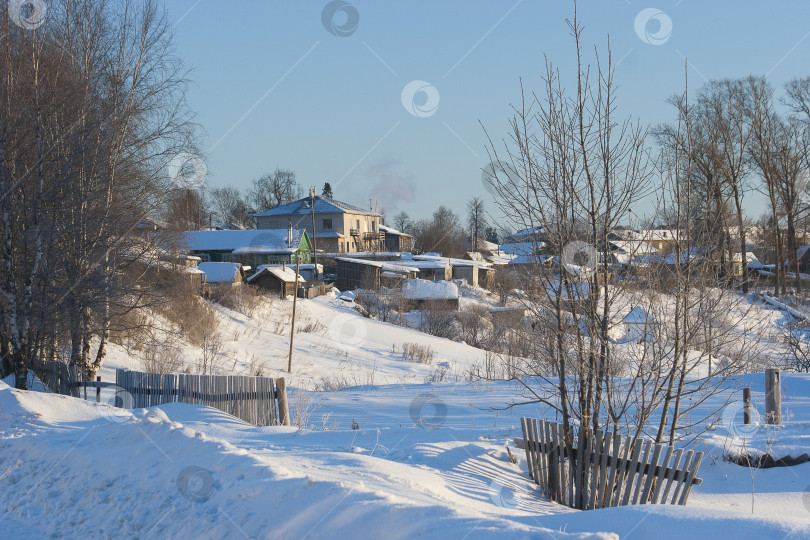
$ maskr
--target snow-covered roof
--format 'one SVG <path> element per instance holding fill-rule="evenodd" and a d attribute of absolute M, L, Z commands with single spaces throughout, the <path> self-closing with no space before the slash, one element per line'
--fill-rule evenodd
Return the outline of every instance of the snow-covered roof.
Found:
<path fill-rule="evenodd" d="M 398 236 L 404 236 L 411 237 L 412 235 L 402 232 L 391 227 L 386 225 L 379 225 L 379 230 L 386 233 L 387 235 Z"/>
<path fill-rule="evenodd" d="M 242 271 L 242 266 L 240 263 L 226 262 L 203 262 L 198 265 L 198 269 L 206 274 L 206 283 L 234 283 L 239 275 Z"/>
<path fill-rule="evenodd" d="M 623 321 L 628 324 L 642 324 L 642 325 L 651 323 L 654 319 L 640 306 L 636 306 L 624 317 Z"/>
<path fill-rule="evenodd" d="M 339 201 L 333 199 L 316 196 L 314 203 L 314 214 L 350 213 L 381 217 L 381 214 L 367 210 Z M 312 211 L 310 197 L 306 197 L 299 200 L 286 204 L 277 206 L 262 212 L 254 214 L 255 217 L 299 215 L 309 215 Z"/>
<path fill-rule="evenodd" d="M 639 240 L 612 240 L 608 242 L 622 252 L 633 254 L 635 255 L 654 254 L 660 252 L 657 248 Z"/>
<path fill-rule="evenodd" d="M 555 258 L 550 255 L 515 255 L 507 263 L 511 265 L 528 264 L 543 264 Z"/>
<path fill-rule="evenodd" d="M 756 257 L 754 253 L 750 251 L 746 251 L 746 263 L 752 263 L 759 262 L 758 258 Z M 732 254 L 732 262 L 743 262 L 742 252 L 736 252 Z"/>
<path fill-rule="evenodd" d="M 403 254 L 401 258 L 402 262 L 408 260 L 408 264 L 411 264 L 411 260 L 416 261 L 435 262 L 438 268 L 449 266 L 477 266 L 480 268 L 491 268 L 491 263 L 483 261 L 475 261 L 467 259 L 461 259 L 444 257 L 437 255 L 430 254 L 416 255 Z"/>
<path fill-rule="evenodd" d="M 405 265 L 394 262 L 384 261 L 372 261 L 364 259 L 345 257 L 338 257 L 334 260 L 362 264 L 369 266 L 374 266 L 379 268 L 383 271 L 395 272 L 400 274 L 405 273 L 415 273 L 419 271 L 419 269 L 413 266 Z"/>
<path fill-rule="evenodd" d="M 632 240 L 645 242 L 656 241 L 667 241 L 676 240 L 679 236 L 679 231 L 672 229 L 654 229 L 632 230 L 625 230 L 617 229 L 610 232 L 613 233 L 612 234 L 625 240 Z"/>
<path fill-rule="evenodd" d="M 263 274 L 268 273 L 287 283 L 292 283 L 296 281 L 296 276 L 295 267 L 288 265 L 284 266 L 280 265 L 260 265 L 255 273 L 248 278 L 248 282 L 252 281 L 259 276 Z M 297 282 L 302 283 L 307 281 L 299 273 Z"/>
<path fill-rule="evenodd" d="M 404 298 L 410 300 L 441 300 L 458 299 L 459 295 L 458 285 L 450 281 L 431 281 L 419 279 L 411 279 L 403 283 L 402 290 Z"/>
<path fill-rule="evenodd" d="M 515 255 L 529 255 L 535 252 L 535 250 L 543 248 L 546 244 L 542 242 L 514 242 L 510 243 L 504 243 L 499 246 L 499 251 L 506 254 Z"/>
<path fill-rule="evenodd" d="M 336 231 L 317 231 L 314 235 L 316 239 L 319 238 L 345 238 L 346 236 Z"/>
<path fill-rule="evenodd" d="M 478 250 L 483 251 L 491 251 L 498 250 L 499 248 L 498 244 L 494 243 L 482 238 L 478 238 L 475 242 Z M 473 241 L 471 238 L 467 240 L 467 248 L 471 250 L 473 246 Z"/>
<path fill-rule="evenodd" d="M 713 250 L 709 248 L 699 247 L 693 247 L 683 251 L 679 254 L 668 254 L 664 260 L 664 263 L 670 265 L 678 263 L 683 264 L 687 262 L 692 261 L 705 256 Z"/>
<path fill-rule="evenodd" d="M 569 281 L 566 285 L 559 281 L 548 282 L 547 289 L 548 298 L 552 300 L 556 299 L 558 295 L 562 299 L 584 300 L 590 298 L 590 282 L 586 281 Z"/>
<path fill-rule="evenodd" d="M 257 230 L 228 230 L 188 231 L 183 234 L 182 243 L 191 251 L 199 252 L 208 251 L 228 251 L 239 254 L 252 253 L 290 253 L 297 250 L 304 232 L 299 229 L 292 229 L 292 243 L 288 243 L 288 229 L 259 229 Z"/>

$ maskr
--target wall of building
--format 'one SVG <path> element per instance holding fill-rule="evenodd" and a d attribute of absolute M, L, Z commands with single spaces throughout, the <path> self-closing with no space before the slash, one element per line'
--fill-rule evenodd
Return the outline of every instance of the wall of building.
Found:
<path fill-rule="evenodd" d="M 367 247 L 363 241 L 363 233 L 379 232 L 380 217 L 362 214 L 344 213 L 320 213 L 315 215 L 315 232 L 336 232 L 342 234 L 345 238 L 317 238 L 317 248 L 325 252 L 351 252 L 364 251 Z M 256 217 L 256 225 L 258 229 L 283 229 L 288 227 L 291 219 L 294 228 L 305 229 L 310 236 L 312 232 L 312 219 L 310 215 L 303 216 L 295 215 L 263 216 Z M 324 227 L 324 219 L 331 220 L 332 229 Z M 352 229 L 358 231 L 358 236 L 351 236 Z M 378 251 L 384 246 L 375 246 Z"/>

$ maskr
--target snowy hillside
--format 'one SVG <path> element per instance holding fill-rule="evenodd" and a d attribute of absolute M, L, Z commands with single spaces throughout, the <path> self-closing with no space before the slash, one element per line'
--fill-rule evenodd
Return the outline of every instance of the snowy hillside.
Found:
<path fill-rule="evenodd" d="M 0 534 L 9 538 L 124 536 L 147 538 L 288 538 L 539 537 L 658 538 L 715 537 L 725 533 L 738 538 L 810 538 L 810 464 L 787 468 L 753 470 L 723 461 L 723 451 L 742 448 L 735 408 L 693 447 L 708 453 L 699 474 L 705 481 L 694 488 L 687 507 L 629 507 L 583 512 L 546 502 L 528 477 L 524 454 L 510 442 L 520 435 L 519 417 L 551 415 L 535 405 L 503 409 L 515 399 L 517 389 L 508 383 L 470 382 L 465 373 L 483 357 L 480 349 L 363 317 L 348 303 L 332 296 L 301 303 L 306 330 L 296 334 L 293 374 L 286 375 L 289 302 L 272 301 L 251 317 L 218 307 L 224 369 L 247 372 L 258 357 L 265 361 L 265 376 L 288 376 L 294 427 L 253 427 L 209 407 L 180 404 L 124 412 L 109 406 L 41 392 L 20 392 L 0 382 L 0 483 L 3 487 Z M 744 448 L 797 456 L 810 450 L 810 375 L 783 375 L 785 427 L 755 427 Z M 702 405 L 707 412 L 739 399 L 739 386 L 752 386 L 755 405 L 762 405 L 763 375 L 749 375 L 735 381 L 732 388 Z M 114 367 L 140 368 L 136 355 L 116 344 L 102 373 L 103 380 L 114 380 Z M 429 345 L 437 354 L 429 365 L 403 359 L 404 344 Z M 756 319 L 767 328 L 778 323 L 778 313 L 763 308 Z M 430 382 L 441 367 L 447 368 L 443 382 Z M 194 349 L 188 345 L 183 361 L 192 366 Z M 510 463 L 507 444 L 518 461 Z"/>

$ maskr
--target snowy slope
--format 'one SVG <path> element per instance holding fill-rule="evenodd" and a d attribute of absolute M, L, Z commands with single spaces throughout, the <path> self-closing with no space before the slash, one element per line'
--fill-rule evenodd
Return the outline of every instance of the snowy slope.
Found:
<path fill-rule="evenodd" d="M 687 507 L 631 507 L 581 512 L 544 501 L 527 474 L 524 454 L 512 448 L 518 464 L 512 464 L 504 447 L 520 434 L 520 416 L 554 416 L 539 406 L 505 407 L 520 398 L 518 389 L 507 383 L 470 383 L 464 374 L 484 353 L 466 345 L 362 317 L 347 303 L 329 296 L 300 303 L 292 373 L 286 373 L 291 301 L 273 300 L 251 317 L 218 306 L 219 331 L 223 337 L 223 370 L 242 373 L 264 361 L 264 375 L 288 377 L 293 427 L 253 427 L 211 408 L 180 404 L 130 412 L 39 391 L 19 392 L 0 382 L 0 534 L 0 538 L 82 537 L 199 538 L 413 538 L 552 537 L 595 533 L 600 538 L 810 538 L 810 463 L 790 468 L 753 470 L 722 461 L 725 452 L 771 452 L 777 456 L 810 453 L 810 375 L 783 374 L 784 427 L 741 427 L 740 388 L 752 386 L 754 406 L 763 410 L 763 375 L 742 376 L 724 392 L 707 400 L 695 414 L 722 409 L 716 425 L 691 446 L 706 453 L 700 472 L 704 482 L 693 489 Z M 762 346 L 775 348 L 783 314 L 757 305 L 745 322 L 766 338 Z M 114 381 L 114 367 L 141 368 L 132 351 L 114 344 L 101 376 Z M 404 343 L 428 344 L 438 355 L 432 366 L 406 361 L 401 355 Z M 444 383 L 424 383 L 441 367 L 450 368 Z M 198 351 L 186 343 L 182 352 L 189 367 Z"/>
<path fill-rule="evenodd" d="M 810 510 L 801 499 L 810 481 L 810 464 L 788 469 L 756 470 L 756 512 L 752 515 L 749 470 L 719 460 L 720 449 L 711 442 L 705 449 L 716 458 L 706 458 L 700 474 L 705 483 L 695 488 L 688 507 L 636 507 L 580 512 L 544 501 L 528 478 L 522 453 L 514 450 L 519 464 L 511 465 L 503 446 L 519 432 L 518 415 L 542 413 L 533 406 L 520 411 L 500 412 L 480 409 L 506 404 L 513 391 L 508 385 L 395 385 L 314 394 L 318 406 L 310 415 L 312 430 L 278 427 L 256 428 L 204 406 L 174 404 L 126 413 L 77 399 L 34 392 L 19 392 L 0 382 L 0 470 L 2 490 L 0 533 L 3 537 L 96 537 L 104 534 L 157 538 L 276 538 L 557 537 L 562 530 L 571 533 L 615 533 L 622 538 L 715 538 L 721 531 L 736 538 L 810 538 Z M 809 398 L 795 400 L 796 410 L 807 415 Z M 362 429 L 348 428 L 354 418 Z M 808 378 L 798 377 L 807 388 Z"/>

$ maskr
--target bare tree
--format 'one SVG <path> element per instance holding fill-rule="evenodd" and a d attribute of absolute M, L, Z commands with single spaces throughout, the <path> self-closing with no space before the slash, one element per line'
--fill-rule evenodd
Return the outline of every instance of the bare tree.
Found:
<path fill-rule="evenodd" d="M 478 244 L 487 227 L 484 203 L 480 198 L 475 197 L 468 201 L 467 207 L 468 213 L 467 220 L 471 238 L 471 250 L 475 252 L 479 251 Z"/>
<path fill-rule="evenodd" d="M 770 205 L 770 218 L 773 228 L 776 265 L 774 269 L 776 275 L 774 295 L 785 294 L 785 270 L 782 264 L 784 260 L 783 243 L 779 225 L 780 201 L 777 168 L 775 161 L 776 139 L 780 120 L 774 108 L 773 99 L 773 87 L 763 78 L 749 77 L 748 82 L 751 99 L 749 113 L 751 120 L 753 136 L 753 143 L 750 151 L 751 159 L 763 178 Z"/>
<path fill-rule="evenodd" d="M 1 286 L 7 303 L 3 305 L 4 351 L 13 356 L 17 385 L 24 388 L 27 366 L 33 358 L 55 353 L 68 344 L 72 361 L 92 376 L 104 360 L 106 339 L 115 318 L 143 304 L 143 295 L 151 289 L 143 272 L 139 277 L 127 272 L 136 260 L 143 261 L 152 250 L 137 233 L 143 218 L 157 210 L 166 191 L 166 163 L 181 151 L 193 151 L 193 127 L 184 104 L 185 70 L 174 54 L 165 13 L 153 2 L 62 0 L 50 4 L 45 24 L 32 30 L 16 27 L 4 10 L 0 40 L 4 86 L 0 86 L 4 110 L 0 124 L 0 185 L 3 195 L 0 224 L 6 273 Z M 91 354 L 91 344 L 99 345 L 95 354 Z"/>
<path fill-rule="evenodd" d="M 532 358 L 515 378 L 531 400 L 541 402 L 560 414 L 567 441 L 571 444 L 572 424 L 577 421 L 586 435 L 602 427 L 604 418 L 605 382 L 612 370 L 614 348 L 609 334 L 611 317 L 622 288 L 606 279 L 610 269 L 608 259 L 589 256 L 596 253 L 594 246 L 606 245 L 611 229 L 629 221 L 629 210 L 642 195 L 652 172 L 645 128 L 635 121 L 616 119 L 614 67 L 610 49 L 605 60 L 597 54 L 593 66 L 586 66 L 581 47 L 582 28 L 575 11 L 574 19 L 569 24 L 577 55 L 573 92 L 568 94 L 556 68 L 547 60 L 542 93 L 524 96 L 511 121 L 510 139 L 502 153 L 490 142 L 491 160 L 509 164 L 515 174 L 506 179 L 496 170 L 493 185 L 497 193 L 496 204 L 518 229 L 542 229 L 550 244 L 561 250 L 559 267 L 554 271 L 538 264 L 523 279 L 524 302 L 534 321 L 535 335 Z M 575 264 L 577 253 L 585 253 L 586 265 Z M 528 377 L 539 379 L 543 384 L 535 386 Z"/>
<path fill-rule="evenodd" d="M 409 232 L 412 227 L 412 222 L 408 213 L 404 211 L 400 211 L 399 213 L 395 215 L 393 219 L 394 227 L 398 230 L 402 232 Z"/>
<path fill-rule="evenodd" d="M 438 252 L 448 257 L 462 257 L 465 251 L 466 242 L 465 235 L 460 223 L 459 217 L 450 209 L 441 205 L 433 214 L 431 220 L 421 220 L 413 225 L 413 232 L 416 243 L 420 250 L 426 252 Z"/>
<path fill-rule="evenodd" d="M 250 193 L 254 203 L 254 207 L 259 211 L 271 208 L 297 200 L 303 197 L 303 188 L 297 183 L 296 179 L 295 172 L 291 170 L 277 168 L 274 172 L 263 175 L 259 178 L 254 180 Z"/>
<path fill-rule="evenodd" d="M 216 216 L 216 220 L 217 225 L 233 224 L 246 228 L 252 228 L 252 216 L 255 210 L 249 206 L 241 192 L 233 187 L 230 186 L 221 188 L 214 188 L 210 190 L 208 195 L 211 212 Z"/>

